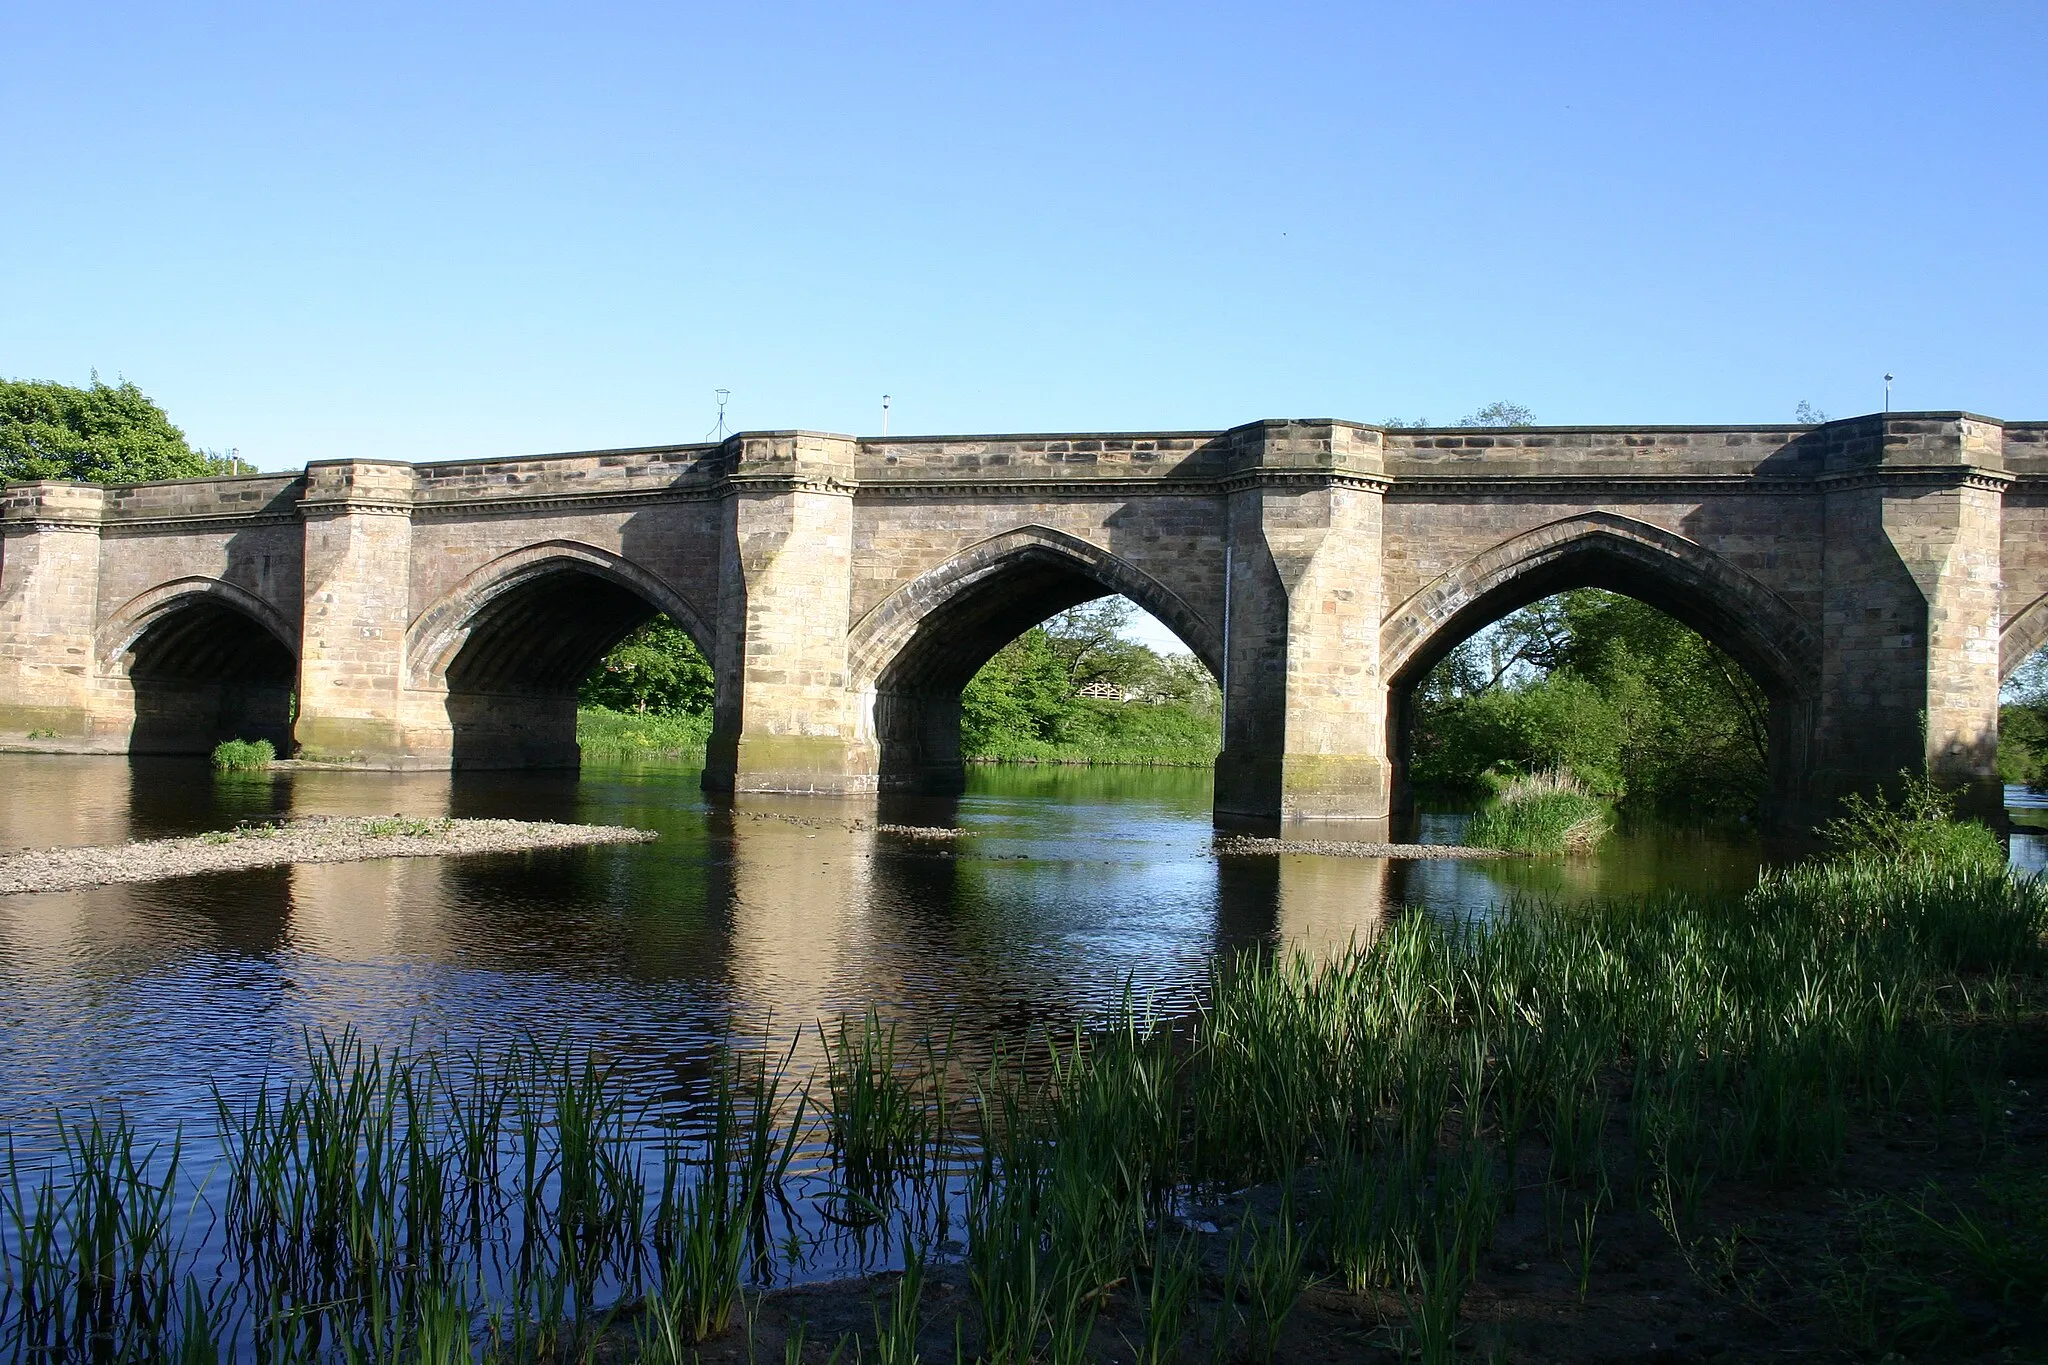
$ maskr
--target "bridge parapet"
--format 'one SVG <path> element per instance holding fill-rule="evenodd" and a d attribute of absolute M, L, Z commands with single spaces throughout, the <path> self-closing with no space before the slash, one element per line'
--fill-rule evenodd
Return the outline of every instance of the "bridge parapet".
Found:
<path fill-rule="evenodd" d="M 415 498 L 422 507 L 453 509 L 495 500 L 595 496 L 707 489 L 720 483 L 730 462 L 723 443 L 626 449 L 506 459 L 488 458 L 415 465 Z"/>
<path fill-rule="evenodd" d="M 304 474 L 252 474 L 107 486 L 105 523 L 110 530 L 142 525 L 157 526 L 186 522 L 263 517 L 288 520 L 297 517 L 299 500 L 307 485 Z"/>

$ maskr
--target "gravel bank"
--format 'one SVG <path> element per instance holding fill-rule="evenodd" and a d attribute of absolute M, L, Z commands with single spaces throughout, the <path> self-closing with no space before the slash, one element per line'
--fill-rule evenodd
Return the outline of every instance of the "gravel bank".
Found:
<path fill-rule="evenodd" d="M 68 890 L 293 863 L 327 863 L 374 859 L 520 851 L 655 840 L 656 833 L 631 828 L 494 819 L 421 819 L 392 817 L 306 817 L 281 824 L 249 826 L 192 837 L 114 845 L 36 849 L 0 857 L 0 895 Z"/>
<path fill-rule="evenodd" d="M 1215 840 L 1214 851 L 1220 856 L 1243 855 L 1306 854 L 1346 857 L 1407 859 L 1468 859 L 1513 856 L 1500 850 L 1459 845 L 1437 845 L 1309 840 L 1288 840 L 1239 836 L 1227 836 Z"/>

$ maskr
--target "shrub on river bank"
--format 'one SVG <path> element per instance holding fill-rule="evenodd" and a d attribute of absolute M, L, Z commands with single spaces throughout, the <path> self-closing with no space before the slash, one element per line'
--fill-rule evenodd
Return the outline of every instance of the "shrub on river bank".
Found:
<path fill-rule="evenodd" d="M 1467 824 L 1467 845 L 1517 852 L 1549 854 L 1590 852 L 1610 831 L 1609 807 L 1568 772 L 1554 770 L 1506 780 Z"/>
<path fill-rule="evenodd" d="M 1773 872 L 1733 904 L 1673 896 L 1605 906 L 1523 906 L 1484 924 L 1402 915 L 1370 942 L 1328 961 L 1254 953 L 1219 966 L 1204 1007 L 1173 1018 L 1133 1010 L 1113 1025 L 988 1060 L 958 1057 L 944 1037 L 909 1040 L 872 1012 L 825 1032 L 826 1072 L 798 1094 L 775 1057 L 717 1061 L 692 1103 L 651 1100 L 594 1054 L 528 1045 L 447 1056 L 379 1052 L 348 1036 L 312 1040 L 293 1077 L 220 1090 L 214 1158 L 189 1136 L 153 1149 L 117 1112 L 66 1116 L 54 1159 L 15 1154 L 0 1177 L 0 1345 L 15 1358 L 211 1359 L 215 1344 L 275 1360 L 570 1361 L 594 1351 L 646 1360 L 822 1359 L 844 1333 L 875 1358 L 1002 1361 L 1215 1358 L 1452 1359 L 1462 1343 L 1491 1350 L 1525 1329 L 1562 1359 L 1615 1356 L 1681 1326 L 1730 1352 L 1939 1350 L 1948 1358 L 2048 1331 L 2048 1200 L 2033 1200 L 2048 1135 L 2039 1103 L 2048 885 L 1984 866 L 1856 859 Z M 740 1298 L 744 1283 L 791 1278 L 825 1238 L 865 1238 L 909 1269 L 899 1280 Z"/>
<path fill-rule="evenodd" d="M 1957 796 L 1926 778 L 1900 772 L 1895 793 L 1851 794 L 1844 799 L 1842 815 L 1822 825 L 1816 833 L 1840 855 L 1863 859 L 1921 859 L 1944 865 L 1974 865 L 1994 869 L 2005 866 L 2007 853 L 1995 832 L 1978 821 L 1955 819 Z"/>
<path fill-rule="evenodd" d="M 1076 697 L 1065 710 L 1050 739 L 1027 733 L 990 733 L 973 742 L 963 733 L 963 755 L 972 762 L 1031 763 L 1205 767 L 1214 764 L 1221 743 L 1216 714 L 1196 707 L 1175 703 L 1115 702 Z"/>

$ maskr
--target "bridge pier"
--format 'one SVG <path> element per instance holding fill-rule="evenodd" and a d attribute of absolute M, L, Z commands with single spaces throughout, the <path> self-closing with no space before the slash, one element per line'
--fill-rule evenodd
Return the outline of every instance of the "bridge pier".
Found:
<path fill-rule="evenodd" d="M 1387 749 L 1387 691 L 1379 671 L 1384 473 L 1380 431 L 1342 423 L 1265 422 L 1236 430 L 1230 461 L 1223 749 L 1215 765 L 1217 815 L 1259 821 L 1380 819 L 1389 815 L 1392 767 Z"/>
<path fill-rule="evenodd" d="M 309 465 L 299 509 L 303 524 L 303 616 L 295 738 L 302 758 L 366 763 L 378 767 L 448 767 L 444 720 L 406 714 L 404 643 L 409 618 L 415 473 L 409 464 L 339 459 Z"/>
<path fill-rule="evenodd" d="M 2001 669 L 2002 501 L 2008 484 L 1999 424 L 1962 414 L 1864 419 L 1835 424 L 1825 456 L 1825 591 L 1822 612 L 1822 667 L 1809 747 L 1809 769 L 1799 776 L 1798 816 L 1810 821 L 1830 815 L 1843 793 L 1894 784 L 1900 771 L 1922 772 L 1960 793 L 1968 810 L 2002 818 L 2003 796 L 1996 760 Z"/>
<path fill-rule="evenodd" d="M 877 761 L 871 717 L 861 715 L 860 697 L 849 689 L 846 641 L 851 621 L 854 462 L 857 444 L 852 438 L 797 432 L 748 434 L 740 438 L 723 507 L 716 660 L 718 683 L 703 783 L 707 790 L 841 794 L 876 791 Z"/>
<path fill-rule="evenodd" d="M 8 486 L 0 516 L 0 732 L 33 735 L 61 748 L 92 748 L 109 738 L 101 703 L 95 645 L 104 488 L 49 480 Z"/>

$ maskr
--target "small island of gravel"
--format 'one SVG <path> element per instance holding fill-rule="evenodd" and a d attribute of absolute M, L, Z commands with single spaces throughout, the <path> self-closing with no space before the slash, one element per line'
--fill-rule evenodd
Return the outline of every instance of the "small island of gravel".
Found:
<path fill-rule="evenodd" d="M 514 852 L 655 840 L 655 832 L 632 828 L 501 819 L 426 819 L 396 815 L 379 817 L 303 817 L 282 823 L 250 825 L 188 837 L 108 845 L 32 849 L 0 857 L 0 895 L 63 891 L 294 863 L 328 863 L 390 858 Z"/>

